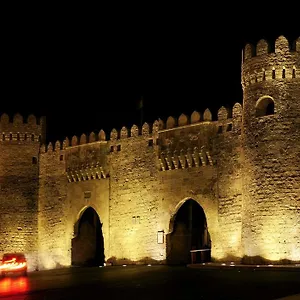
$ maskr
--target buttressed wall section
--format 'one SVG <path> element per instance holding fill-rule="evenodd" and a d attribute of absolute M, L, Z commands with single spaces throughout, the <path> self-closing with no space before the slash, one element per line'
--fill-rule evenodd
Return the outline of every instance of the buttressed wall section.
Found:
<path fill-rule="evenodd" d="M 232 261 L 252 263 L 267 262 L 300 262 L 300 74 L 299 38 L 292 48 L 284 37 L 278 37 L 271 52 L 268 42 L 260 41 L 255 48 L 247 45 L 243 54 L 242 69 L 243 105 L 237 103 L 231 108 L 220 107 L 215 121 L 208 109 L 200 113 L 196 111 L 189 116 L 183 114 L 176 118 L 170 116 L 166 121 L 158 120 L 151 125 L 146 123 L 140 128 L 134 125 L 129 129 L 124 127 L 119 131 L 113 129 L 108 138 L 103 131 L 53 144 L 39 146 L 44 140 L 44 123 L 37 124 L 32 115 L 26 124 L 18 114 L 11 123 L 6 115 L 1 116 L 0 131 L 0 178 L 1 189 L 0 252 L 15 251 L 24 251 L 30 259 L 31 268 L 52 268 L 69 265 L 110 262 L 114 264 L 188 262 L 191 247 L 211 249 L 211 258 L 216 261 Z"/>

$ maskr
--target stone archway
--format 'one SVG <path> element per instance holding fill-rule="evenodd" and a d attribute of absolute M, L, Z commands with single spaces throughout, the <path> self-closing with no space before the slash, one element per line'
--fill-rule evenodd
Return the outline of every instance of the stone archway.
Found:
<path fill-rule="evenodd" d="M 193 262 L 201 262 L 210 261 L 210 256 L 211 242 L 209 233 L 207 227 L 206 217 L 203 209 L 195 200 L 189 199 L 182 204 L 173 217 L 170 222 L 170 232 L 167 236 L 167 264 L 188 264 L 192 262 L 192 256 L 193 254 Z M 191 255 L 191 250 L 203 250 L 205 251 L 201 251 L 195 252 Z"/>
<path fill-rule="evenodd" d="M 87 207 L 81 214 L 78 220 L 75 224 L 74 229 L 75 236 L 72 240 L 72 265 L 77 266 L 99 266 L 104 264 L 104 243 L 102 231 L 102 225 L 100 221 L 99 217 L 95 210 L 91 207 Z"/>

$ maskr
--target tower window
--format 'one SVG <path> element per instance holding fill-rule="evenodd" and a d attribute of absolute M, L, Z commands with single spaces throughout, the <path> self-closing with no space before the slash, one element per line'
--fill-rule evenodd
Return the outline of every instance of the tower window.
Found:
<path fill-rule="evenodd" d="M 292 78 L 296 78 L 296 71 L 295 67 L 293 67 L 292 74 Z"/>
<path fill-rule="evenodd" d="M 149 140 L 148 141 L 148 145 L 149 147 L 153 147 L 153 139 Z"/>
<path fill-rule="evenodd" d="M 32 164 L 37 164 L 37 157 L 32 157 Z"/>
<path fill-rule="evenodd" d="M 273 115 L 274 113 L 274 101 L 271 97 L 267 96 L 264 96 L 257 101 L 256 106 L 256 117 L 266 116 L 269 115 Z"/>
<path fill-rule="evenodd" d="M 226 131 L 229 132 L 227 131 L 232 131 L 232 123 L 231 123 L 227 125 L 227 127 Z"/>

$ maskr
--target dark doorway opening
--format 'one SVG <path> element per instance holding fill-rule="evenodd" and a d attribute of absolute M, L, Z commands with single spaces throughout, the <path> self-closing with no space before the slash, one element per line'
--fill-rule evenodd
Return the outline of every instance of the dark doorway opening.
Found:
<path fill-rule="evenodd" d="M 170 232 L 167 236 L 167 263 L 170 264 L 179 264 L 177 265 L 211 261 L 211 242 L 207 227 L 207 224 L 205 214 L 201 206 L 195 201 L 191 199 L 185 201 L 171 221 L 170 228 Z"/>
<path fill-rule="evenodd" d="M 87 266 L 91 267 L 96 266 L 103 266 L 105 258 L 104 255 L 104 244 L 102 230 L 102 225 L 98 215 L 92 207 L 88 207 L 83 213 L 75 225 L 74 232 L 75 230 L 75 236 L 72 240 L 72 266 Z"/>

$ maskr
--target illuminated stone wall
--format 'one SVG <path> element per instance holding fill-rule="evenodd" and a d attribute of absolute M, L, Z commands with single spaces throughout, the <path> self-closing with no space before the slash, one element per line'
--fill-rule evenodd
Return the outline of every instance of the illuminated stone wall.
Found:
<path fill-rule="evenodd" d="M 241 132 L 242 108 L 240 104 L 235 104 L 232 111 L 228 111 L 231 117 L 229 121 L 222 110 L 219 111 L 219 123 L 215 126 L 219 127 L 218 134 L 214 136 L 213 143 L 213 155 L 216 161 L 215 166 L 217 174 L 217 194 L 216 194 L 218 205 L 218 235 L 212 242 L 217 243 L 219 251 L 212 251 L 212 257 L 217 260 L 230 261 L 239 261 L 242 256 L 241 232 L 242 228 L 242 176 L 241 169 L 243 165 L 241 151 Z"/>
<path fill-rule="evenodd" d="M 67 178 L 65 174 L 65 150 L 60 150 L 61 146 L 58 142 L 55 145 L 55 150 L 54 152 L 52 143 L 47 146 L 46 153 L 44 147 L 41 148 L 40 163 L 40 178 L 39 201 L 39 215 L 38 219 L 39 231 L 39 269 L 47 269 L 70 265 L 70 246 L 71 244 L 69 222 L 69 212 L 70 206 L 67 200 Z"/>
<path fill-rule="evenodd" d="M 151 129 L 146 123 L 141 131 L 134 125 L 130 131 L 130 137 L 127 129 L 123 128 L 120 132 L 112 131 L 110 142 L 110 148 L 114 150 L 110 155 L 111 194 L 110 221 L 111 252 L 114 263 L 135 262 L 166 262 L 166 236 L 173 230 L 171 221 L 182 204 L 188 199 L 192 199 L 198 202 L 204 210 L 207 221 L 208 229 L 212 242 L 212 257 L 217 260 L 241 258 L 241 204 L 240 159 L 241 107 L 238 103 L 231 112 L 222 107 L 218 113 L 218 121 L 212 121 L 211 113 L 207 109 L 202 116 L 195 111 L 190 117 L 182 115 L 177 120 L 171 116 L 166 123 L 156 121 Z M 163 231 L 165 236 L 164 244 L 157 244 L 157 231 Z"/>
<path fill-rule="evenodd" d="M 280 261 L 284 262 L 300 260 L 300 158 L 300 55 L 299 38 L 291 51 L 287 40 L 281 36 L 275 42 L 275 51 L 270 54 L 268 50 L 270 46 L 266 41 L 262 40 L 254 47 L 248 44 L 245 48 L 242 77 L 244 94 L 243 141 L 244 156 L 243 183 L 244 202 L 243 207 L 243 235 L 244 253 L 246 257 L 245 261 Z M 261 112 L 268 100 L 274 103 L 274 113 L 265 115 Z M 252 53 L 256 50 L 256 55 Z"/>
<path fill-rule="evenodd" d="M 67 140 L 61 145 L 58 141 L 54 146 L 48 145 L 47 149 L 42 149 L 40 175 L 40 183 L 41 187 L 39 196 L 40 200 L 39 229 L 39 248 L 40 268 L 53 268 L 63 266 L 67 266 L 71 264 L 71 244 L 72 240 L 76 235 L 76 224 L 87 207 L 92 207 L 98 215 L 103 226 L 102 228 L 105 246 L 105 256 L 109 256 L 109 219 L 108 215 L 109 205 L 108 201 L 109 197 L 109 181 L 103 177 L 105 173 L 101 174 L 102 166 L 105 168 L 106 160 L 106 142 L 103 143 L 99 142 L 91 144 L 78 145 L 75 137 L 73 139 L 73 147 L 69 148 Z"/>
<path fill-rule="evenodd" d="M 163 251 L 162 247 L 157 247 L 157 241 L 156 232 L 160 229 L 159 218 L 159 199 L 157 193 L 159 187 L 157 162 L 156 157 L 156 150 L 154 146 L 149 144 L 152 140 L 149 134 L 149 126 L 144 126 L 143 134 L 139 134 L 137 126 L 133 126 L 129 135 L 127 128 L 123 128 L 119 134 L 115 130 L 111 134 L 109 146 L 110 150 L 109 156 L 111 189 L 110 200 L 110 234 L 111 256 L 110 260 L 113 264 L 120 263 L 125 263 L 154 260 L 159 261 L 163 259 Z"/>
<path fill-rule="evenodd" d="M 11 121 L 8 115 L 2 114 L 0 122 L 0 211 L 0 252 L 1 258 L 4 252 L 11 252 L 20 251 L 26 254 L 31 270 L 37 268 L 38 234 L 38 226 L 37 222 L 38 216 L 38 208 L 39 166 L 38 162 L 40 141 L 43 138 L 44 124 L 42 119 L 38 125 L 36 118 L 31 115 L 25 120 L 17 113 Z"/>
<path fill-rule="evenodd" d="M 67 201 L 69 206 L 68 221 L 68 225 L 67 225 L 69 232 L 67 239 L 74 238 L 78 235 L 78 222 L 87 207 L 92 207 L 99 218 L 102 225 L 102 231 L 104 242 L 104 251 L 105 259 L 110 258 L 109 219 L 109 209 L 110 205 L 109 201 L 110 181 L 108 174 L 107 157 L 108 150 L 107 146 L 107 142 L 100 139 L 101 140 L 93 143 L 94 139 L 90 136 L 89 143 L 88 145 L 82 136 L 77 146 L 67 148 L 66 152 L 66 156 L 68 184 L 68 190 Z M 72 145 L 74 145 L 74 139 L 73 137 Z"/>
<path fill-rule="evenodd" d="M 203 208 L 211 241 L 211 257 L 217 261 L 241 261 L 249 263 L 271 262 L 300 262 L 300 76 L 300 43 L 298 38 L 291 52 L 285 37 L 279 37 L 275 43 L 275 52 L 269 53 L 267 43 L 263 41 L 258 42 L 255 55 L 250 45 L 245 46 L 242 68 L 243 105 L 237 103 L 231 108 L 221 107 L 214 118 L 208 108 L 203 112 L 194 112 L 189 116 L 183 114 L 176 118 L 170 116 L 166 121 L 159 120 L 150 125 L 145 123 L 141 128 L 134 125 L 130 128 L 113 129 L 108 138 L 103 131 L 78 137 L 40 147 L 39 139 L 44 140 L 44 127 L 36 124 L 35 118 L 31 115 L 26 125 L 18 114 L 10 123 L 6 114 L 1 117 L 0 130 L 3 134 L 0 140 L 0 181 L 1 187 L 0 252 L 23 251 L 28 255 L 32 269 L 37 266 L 37 250 L 40 269 L 71 265 L 72 239 L 77 237 L 78 222 L 88 207 L 92 207 L 102 223 L 105 260 L 114 264 L 135 263 L 165 263 L 168 255 L 167 238 L 173 231 L 173 222 L 177 212 L 186 200 L 193 199 Z M 164 242 L 158 243 L 158 232 L 163 232 Z"/>

